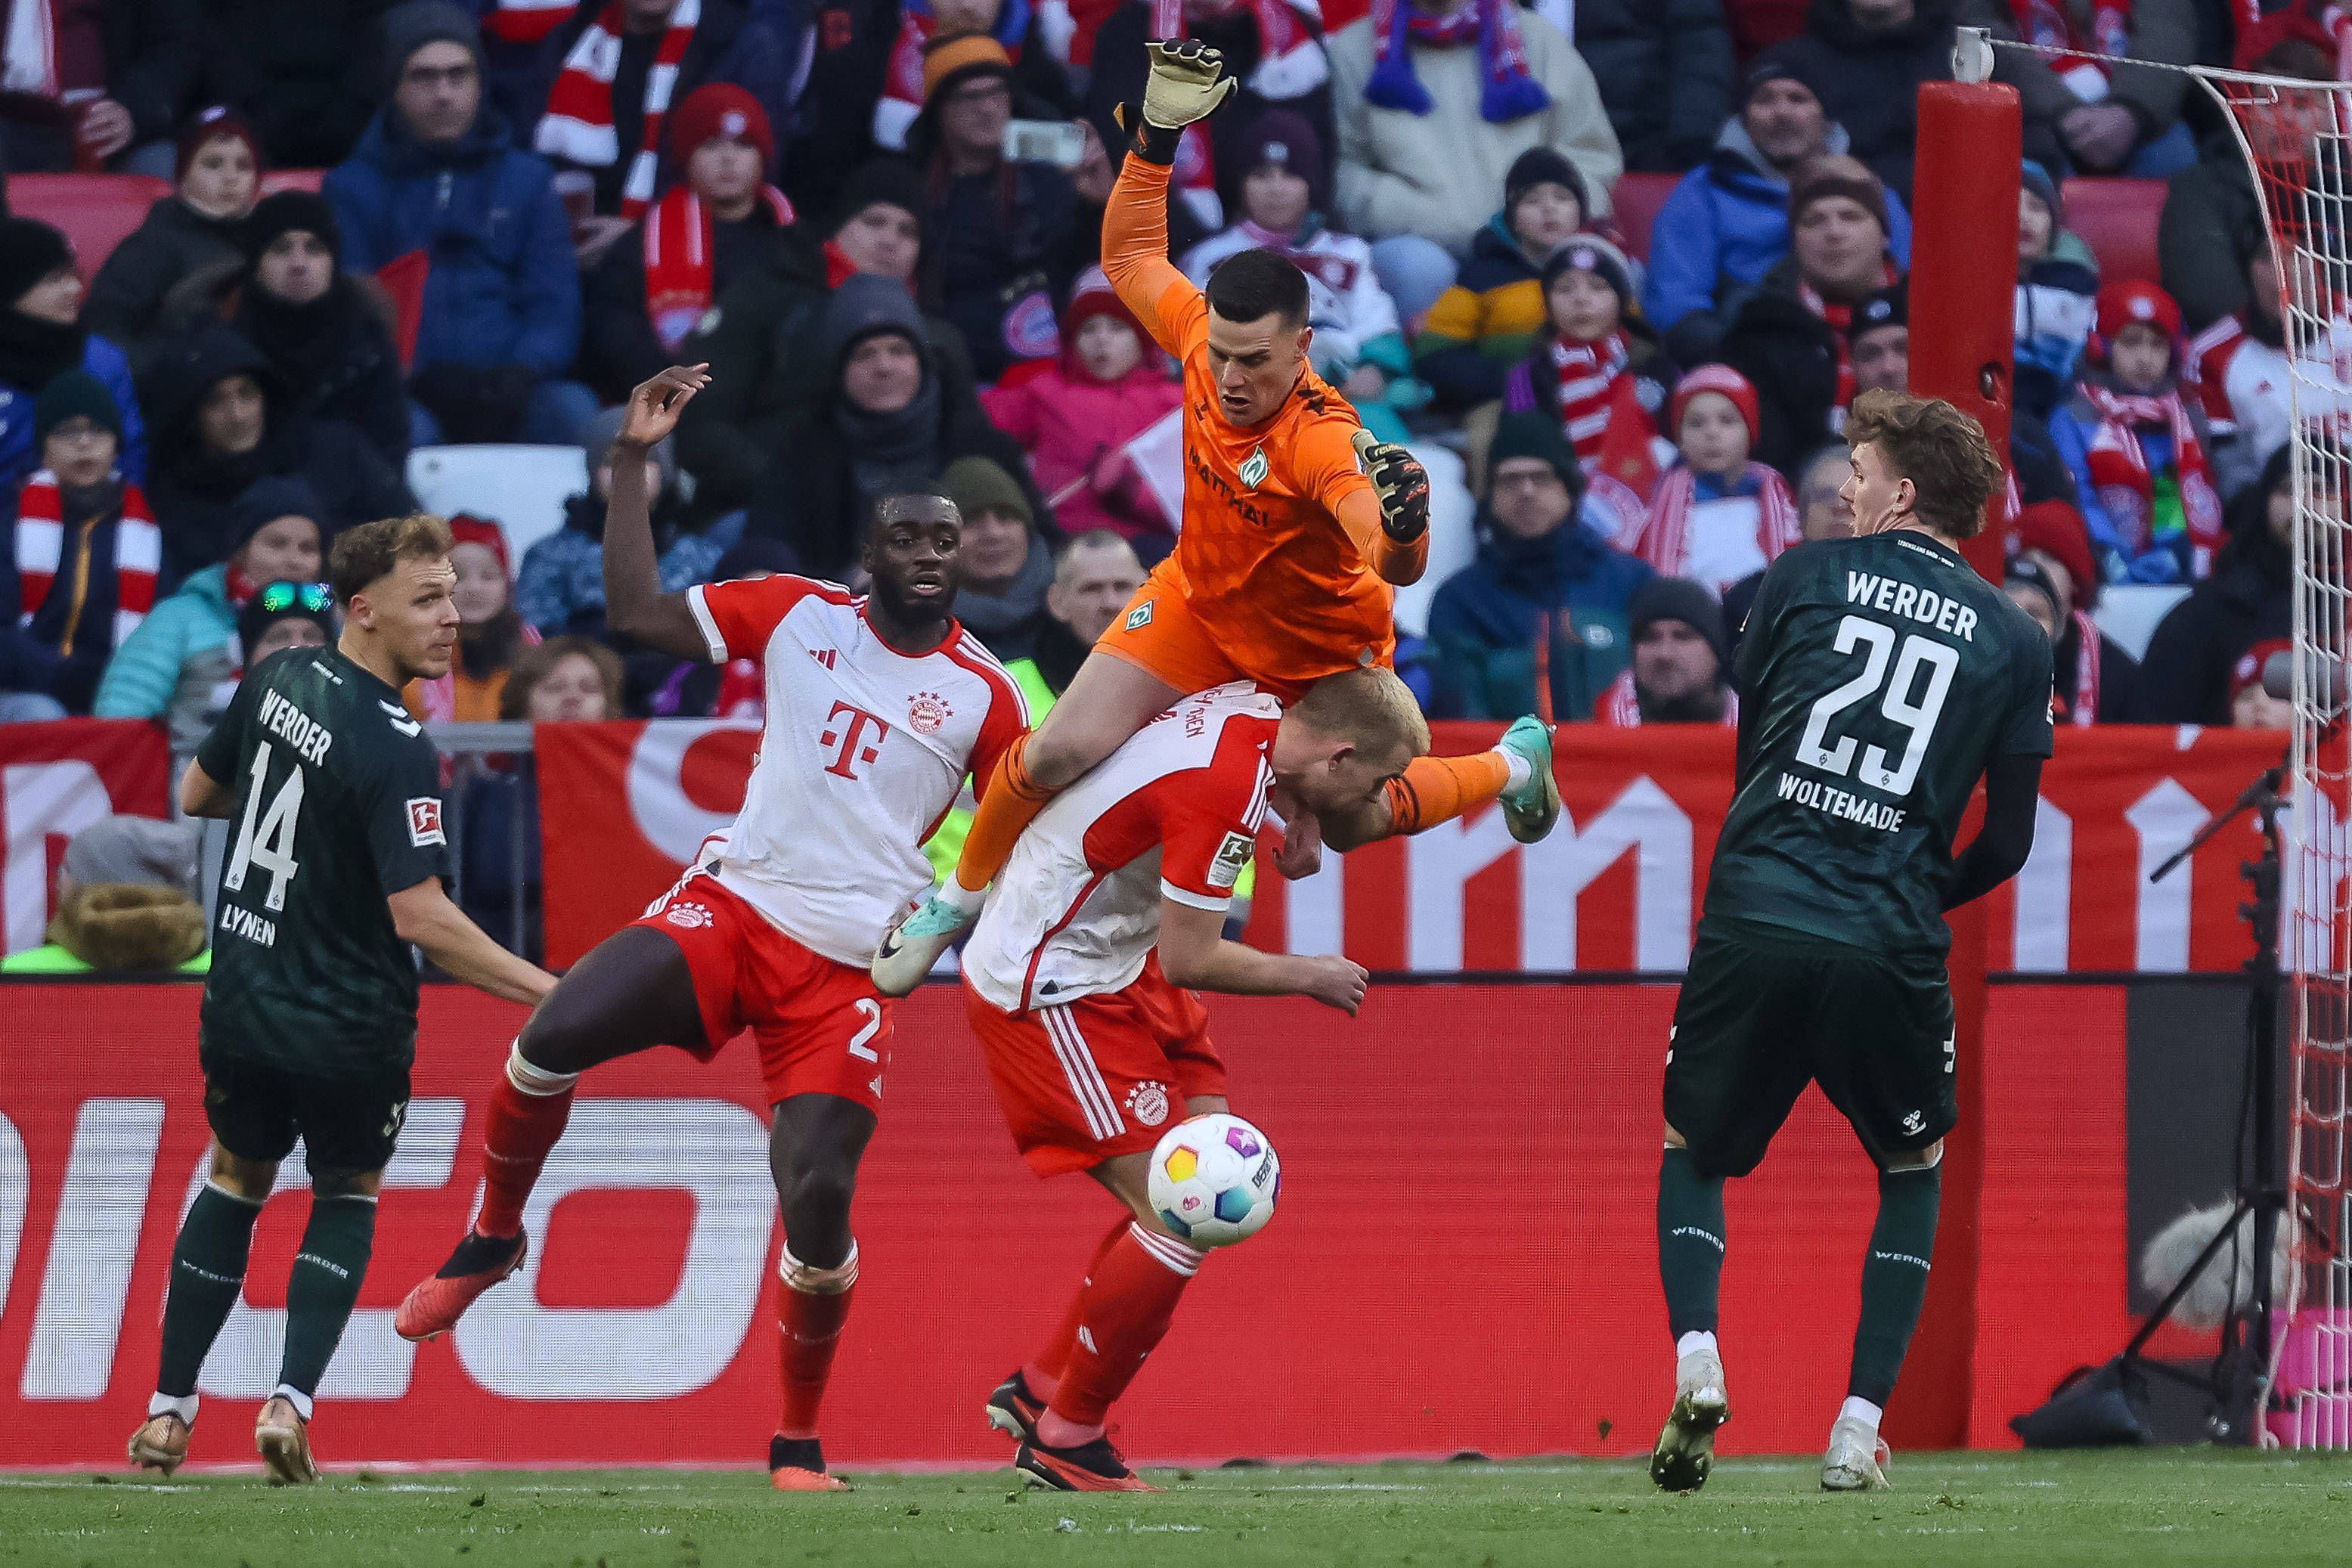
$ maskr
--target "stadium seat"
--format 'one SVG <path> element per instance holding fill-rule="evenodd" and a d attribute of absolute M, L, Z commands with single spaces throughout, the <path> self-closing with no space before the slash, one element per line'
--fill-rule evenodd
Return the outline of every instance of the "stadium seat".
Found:
<path fill-rule="evenodd" d="M 1662 174 L 1634 174 L 1622 176 L 1612 190 L 1613 220 L 1623 238 L 1626 253 L 1646 262 L 1651 227 L 1659 210 L 1682 175 Z"/>
<path fill-rule="evenodd" d="M 2098 260 L 2103 281 L 2133 280 L 2159 281 L 2157 240 L 2158 223 L 2166 194 L 2166 182 L 2153 179 L 2074 179 L 2066 180 L 2062 191 L 2065 226 L 2084 241 Z"/>
<path fill-rule="evenodd" d="M 320 190 L 326 169 L 278 169 L 264 174 L 260 181 L 261 194 L 265 195 L 289 190 L 296 190 L 315 193 Z"/>
<path fill-rule="evenodd" d="M 565 500 L 587 489 L 586 456 L 580 447 L 515 445 L 423 447 L 410 453 L 405 474 L 410 487 L 426 511 L 445 515 L 463 511 L 499 522 L 505 531 L 512 558 L 518 564 L 528 547 L 562 527 Z"/>
<path fill-rule="evenodd" d="M 168 182 L 152 176 L 124 174 L 27 174 L 9 175 L 5 184 L 8 210 L 18 216 L 41 219 L 64 232 L 71 242 L 85 279 L 93 276 L 119 242 L 140 226 L 154 201 L 171 191 Z"/>
<path fill-rule="evenodd" d="M 2137 660 L 2143 658 L 2156 626 L 2190 591 L 2184 585 L 2122 584 L 2104 588 L 2094 618 L 2100 631 Z"/>

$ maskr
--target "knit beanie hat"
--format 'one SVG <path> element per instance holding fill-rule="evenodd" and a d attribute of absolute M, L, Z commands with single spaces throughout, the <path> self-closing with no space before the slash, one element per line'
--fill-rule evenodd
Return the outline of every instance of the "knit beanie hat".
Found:
<path fill-rule="evenodd" d="M 1758 393 L 1745 376 L 1727 364 L 1714 363 L 1700 366 L 1681 378 L 1672 395 L 1665 434 L 1671 438 L 1678 433 L 1690 400 L 1704 393 L 1717 393 L 1730 400 L 1747 426 L 1751 445 L 1760 437 L 1760 412 Z"/>
<path fill-rule="evenodd" d="M 382 23 L 383 47 L 380 61 L 383 89 L 388 97 L 413 55 L 428 44 L 444 41 L 457 43 L 467 49 L 479 70 L 484 59 L 478 22 L 468 11 L 447 0 L 410 0 L 383 14 Z"/>
<path fill-rule="evenodd" d="M 2017 550 L 2035 550 L 2050 555 L 2073 577 L 2074 595 L 2078 602 L 2087 605 L 2095 595 L 2098 581 L 2084 519 L 2077 508 L 2063 500 L 2049 500 L 2025 506 L 2018 512 L 2012 538 Z"/>
<path fill-rule="evenodd" d="M 290 476 L 266 476 L 250 483 L 233 501 L 228 516 L 232 535 L 231 554 L 243 548 L 263 527 L 284 517 L 296 516 L 310 518 L 318 528 L 322 563 L 331 542 L 326 510 L 317 491 L 307 479 Z"/>
<path fill-rule="evenodd" d="M 2183 327 L 2182 314 L 2177 302 L 2158 284 L 2137 279 L 2120 279 L 2103 285 L 2096 297 L 2095 331 L 2104 343 L 2111 344 L 2115 337 L 2127 326 L 2137 323 L 2153 326 L 2168 339 L 2178 342 Z"/>
<path fill-rule="evenodd" d="M 2060 188 L 2042 164 L 2028 159 L 2021 164 L 2020 187 L 2036 197 L 2050 214 L 2053 230 L 2063 226 L 2063 210 Z"/>
<path fill-rule="evenodd" d="M 844 280 L 834 291 L 825 314 L 823 340 L 828 366 L 835 375 L 850 350 L 866 338 L 881 332 L 895 332 L 909 340 L 929 366 L 929 353 L 924 339 L 921 316 L 908 289 L 896 279 L 858 273 Z"/>
<path fill-rule="evenodd" d="M 673 158 L 681 165 L 703 144 L 717 138 L 743 142 L 758 149 L 764 167 L 772 165 L 775 158 L 774 136 L 768 115 L 757 98 L 744 88 L 729 82 L 708 82 L 688 94 L 670 120 L 670 148 Z"/>
<path fill-rule="evenodd" d="M 189 121 L 181 133 L 176 145 L 173 184 L 184 179 L 198 153 L 208 143 L 224 137 L 242 141 L 257 175 L 264 166 L 261 150 L 255 133 L 237 112 L 227 106 L 215 104 L 202 110 Z"/>
<path fill-rule="evenodd" d="M 2037 560 L 2021 555 L 2007 563 L 2004 577 L 2004 586 L 2023 586 L 2039 595 L 2047 602 L 2053 623 L 2057 620 L 2059 608 L 2065 597 L 2046 566 Z"/>
<path fill-rule="evenodd" d="M 625 423 L 627 409 L 625 405 L 600 410 L 583 427 L 581 442 L 591 476 L 609 460 L 612 447 Z M 677 462 L 673 437 L 666 437 L 651 447 L 650 454 L 658 466 L 664 492 L 673 489 L 677 481 Z"/>
<path fill-rule="evenodd" d="M 1585 180 L 1572 162 L 1551 147 L 1538 145 L 1519 154 L 1507 172 L 1502 209 L 1506 226 L 1513 226 L 1513 216 L 1521 198 L 1539 184 L 1556 183 L 1574 195 L 1581 213 L 1589 219 L 1592 210 Z"/>
<path fill-rule="evenodd" d="M 1093 266 L 1079 275 L 1059 321 L 1064 346 L 1074 349 L 1080 328 L 1090 320 L 1104 315 L 1118 320 L 1142 336 L 1141 324 L 1120 299 L 1099 266 Z"/>
<path fill-rule="evenodd" d="M 284 190 L 267 196 L 255 206 L 244 228 L 244 250 L 248 263 L 256 263 L 278 239 L 286 234 L 299 231 L 310 233 L 326 247 L 339 268 L 342 258 L 342 237 L 331 205 L 319 194 L 299 190 Z"/>
<path fill-rule="evenodd" d="M 1304 180 L 1308 186 L 1310 207 L 1327 208 L 1328 172 L 1319 136 L 1307 118 L 1288 110 L 1276 109 L 1264 112 L 1251 126 L 1242 174 L 1245 175 L 1270 165 L 1284 168 Z"/>
<path fill-rule="evenodd" d="M 1791 180 L 1788 211 L 1791 228 L 1800 225 L 1806 208 L 1815 202 L 1832 197 L 1845 197 L 1863 206 L 1875 220 L 1884 236 L 1889 228 L 1884 187 L 1874 174 L 1857 159 L 1839 154 L 1826 154 L 1805 164 Z"/>
<path fill-rule="evenodd" d="M 0 217 L 0 308 L 8 308 L 52 273 L 75 265 L 75 254 L 66 236 L 57 228 L 36 218 L 7 215 Z"/>
<path fill-rule="evenodd" d="M 2265 667 L 2272 657 L 2282 654 L 2293 656 L 2295 646 L 2291 637 L 2268 638 L 2254 644 L 2242 655 L 2233 668 L 2229 686 L 2229 699 L 2232 704 L 2245 689 L 2262 684 Z"/>
<path fill-rule="evenodd" d="M 953 501 L 967 520 L 982 512 L 992 510 L 1018 518 L 1026 526 L 1034 528 L 1034 512 L 1027 496 L 1006 470 L 992 458 L 972 454 L 951 462 L 940 479 L 940 490 Z"/>
<path fill-rule="evenodd" d="M 1853 307 L 1846 330 L 1849 343 L 1868 332 L 1884 327 L 1907 325 L 1907 279 L 1899 281 L 1866 295 Z"/>
<path fill-rule="evenodd" d="M 1583 493 L 1586 485 L 1580 465 L 1558 420 L 1530 410 L 1505 414 L 1498 419 L 1486 456 L 1485 470 L 1490 500 L 1496 474 L 1504 462 L 1516 458 L 1537 458 L 1550 466 L 1567 488 L 1572 500 Z"/>
<path fill-rule="evenodd" d="M 336 638 L 331 592 L 325 584 L 307 584 L 279 581 L 258 587 L 237 613 L 239 646 L 249 654 L 273 625 L 287 619 L 304 619 L 318 626 L 330 644 Z"/>
<path fill-rule="evenodd" d="M 34 421 L 35 457 L 58 425 L 77 416 L 85 417 L 115 436 L 119 444 L 123 435 L 123 416 L 111 394 L 101 381 L 86 370 L 76 368 L 58 374 L 40 389 L 35 404 Z"/>
<path fill-rule="evenodd" d="M 1004 46 L 984 32 L 962 32 L 934 37 L 924 47 L 922 58 L 922 102 L 927 109 L 943 94 L 979 76 L 992 75 L 1009 79 L 1013 67 Z"/>
<path fill-rule="evenodd" d="M 1660 575 L 1652 577 L 1634 591 L 1627 605 L 1630 636 L 1636 641 L 1647 627 L 1660 621 L 1675 620 L 1693 628 L 1709 644 L 1727 675 L 1729 658 L 1728 640 L 1722 606 L 1704 586 L 1685 579 Z"/>
<path fill-rule="evenodd" d="M 1751 59 L 1742 79 L 1738 106 L 1743 110 L 1761 88 L 1774 81 L 1790 80 L 1804 88 L 1818 100 L 1825 100 L 1813 69 L 1810 52 L 1796 40 L 1785 40 L 1761 50 Z"/>
<path fill-rule="evenodd" d="M 494 521 L 461 511 L 446 519 L 454 547 L 465 544 L 478 545 L 489 551 L 497 560 L 502 574 L 511 585 L 513 572 L 508 542 L 502 526 Z"/>
<path fill-rule="evenodd" d="M 1630 263 L 1619 247 L 1598 235 L 1577 234 L 1563 242 L 1546 262 L 1542 275 L 1542 288 L 1547 297 L 1560 275 L 1571 270 L 1590 272 L 1608 285 L 1617 296 L 1622 310 L 1631 310 L 1633 300 Z"/>
<path fill-rule="evenodd" d="M 858 214 L 877 204 L 895 206 L 920 219 L 929 205 L 921 176 L 913 167 L 899 158 L 885 155 L 870 159 L 852 172 L 839 189 L 830 226 L 835 233 Z"/>

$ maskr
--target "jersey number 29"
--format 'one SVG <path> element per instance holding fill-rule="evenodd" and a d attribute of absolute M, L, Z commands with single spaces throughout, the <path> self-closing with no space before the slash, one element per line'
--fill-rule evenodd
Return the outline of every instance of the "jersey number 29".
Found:
<path fill-rule="evenodd" d="M 250 767 L 250 788 L 237 838 L 222 882 L 228 890 L 242 890 L 250 868 L 257 866 L 271 876 L 265 900 L 265 908 L 273 912 L 283 910 L 288 885 L 299 868 L 294 853 L 297 821 L 304 792 L 304 772 L 299 761 L 293 764 L 288 778 L 264 811 L 262 802 L 272 748 L 267 742 L 258 744 Z"/>
<path fill-rule="evenodd" d="M 1838 777 L 1853 772 L 1859 742 L 1850 734 L 1827 743 L 1831 720 L 1885 688 L 1879 711 L 1908 732 L 1901 758 L 1890 768 L 1886 749 L 1874 744 L 1861 750 L 1858 777 L 1863 784 L 1897 798 L 1906 796 L 1916 780 L 1949 691 L 1958 660 L 1958 650 L 1944 643 L 1916 635 L 1902 637 L 1899 657 L 1895 653 L 1897 633 L 1882 623 L 1848 614 L 1836 629 L 1834 647 L 1841 654 L 1864 651 L 1864 668 L 1852 679 L 1815 701 L 1796 752 L 1800 763 Z M 1916 699 L 1913 694 L 1924 668 L 1927 689 Z"/>

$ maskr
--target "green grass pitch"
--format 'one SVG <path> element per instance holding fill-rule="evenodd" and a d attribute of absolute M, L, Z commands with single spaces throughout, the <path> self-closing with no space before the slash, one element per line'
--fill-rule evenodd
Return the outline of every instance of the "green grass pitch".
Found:
<path fill-rule="evenodd" d="M 1819 1563 L 1857 1568 L 1966 1564 L 2344 1564 L 2352 1561 L 2352 1461 L 2343 1458 L 2169 1450 L 2059 1456 L 1898 1455 L 1895 1491 L 1863 1498 L 1819 1495 L 1811 1461 L 1725 1460 L 1702 1495 L 1667 1499 L 1628 1462 L 1531 1461 L 1504 1464 L 1376 1464 L 1145 1473 L 1166 1495 L 1101 1498 L 1021 1491 L 1009 1472 L 857 1474 L 849 1495 L 780 1497 L 758 1472 L 606 1471 L 337 1474 L 315 1489 L 272 1490 L 253 1476 L 183 1474 L 172 1482 L 86 1476 L 0 1475 L 0 1563 L 357 1568 L 366 1564 L 555 1565 L 884 1564 L 1018 1565 L 1465 1564 L 1471 1568 Z"/>

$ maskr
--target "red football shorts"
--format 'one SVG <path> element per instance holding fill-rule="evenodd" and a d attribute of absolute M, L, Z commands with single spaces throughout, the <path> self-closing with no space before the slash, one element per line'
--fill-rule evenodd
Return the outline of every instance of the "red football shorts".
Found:
<path fill-rule="evenodd" d="M 1182 1120 L 1190 1098 L 1225 1095 L 1227 1073 L 1207 1034 L 1207 1014 L 1196 995 L 1170 984 L 1154 958 L 1129 987 L 1022 1014 L 1001 1012 L 965 985 L 968 1016 L 982 1048 L 992 1084 L 1023 1156 L 1041 1178 L 1091 1169 L 1112 1157 L 1152 1149 L 1171 1121 Z"/>
<path fill-rule="evenodd" d="M 688 1048 L 705 1062 L 747 1026 L 754 1036 L 769 1104 L 803 1093 L 826 1093 L 856 1101 L 878 1114 L 893 1035 L 890 1001 L 877 994 L 866 968 L 848 965 L 809 950 L 709 875 L 690 875 L 635 924 L 659 931 L 677 943 L 687 960 L 704 1027 L 704 1044 Z"/>

